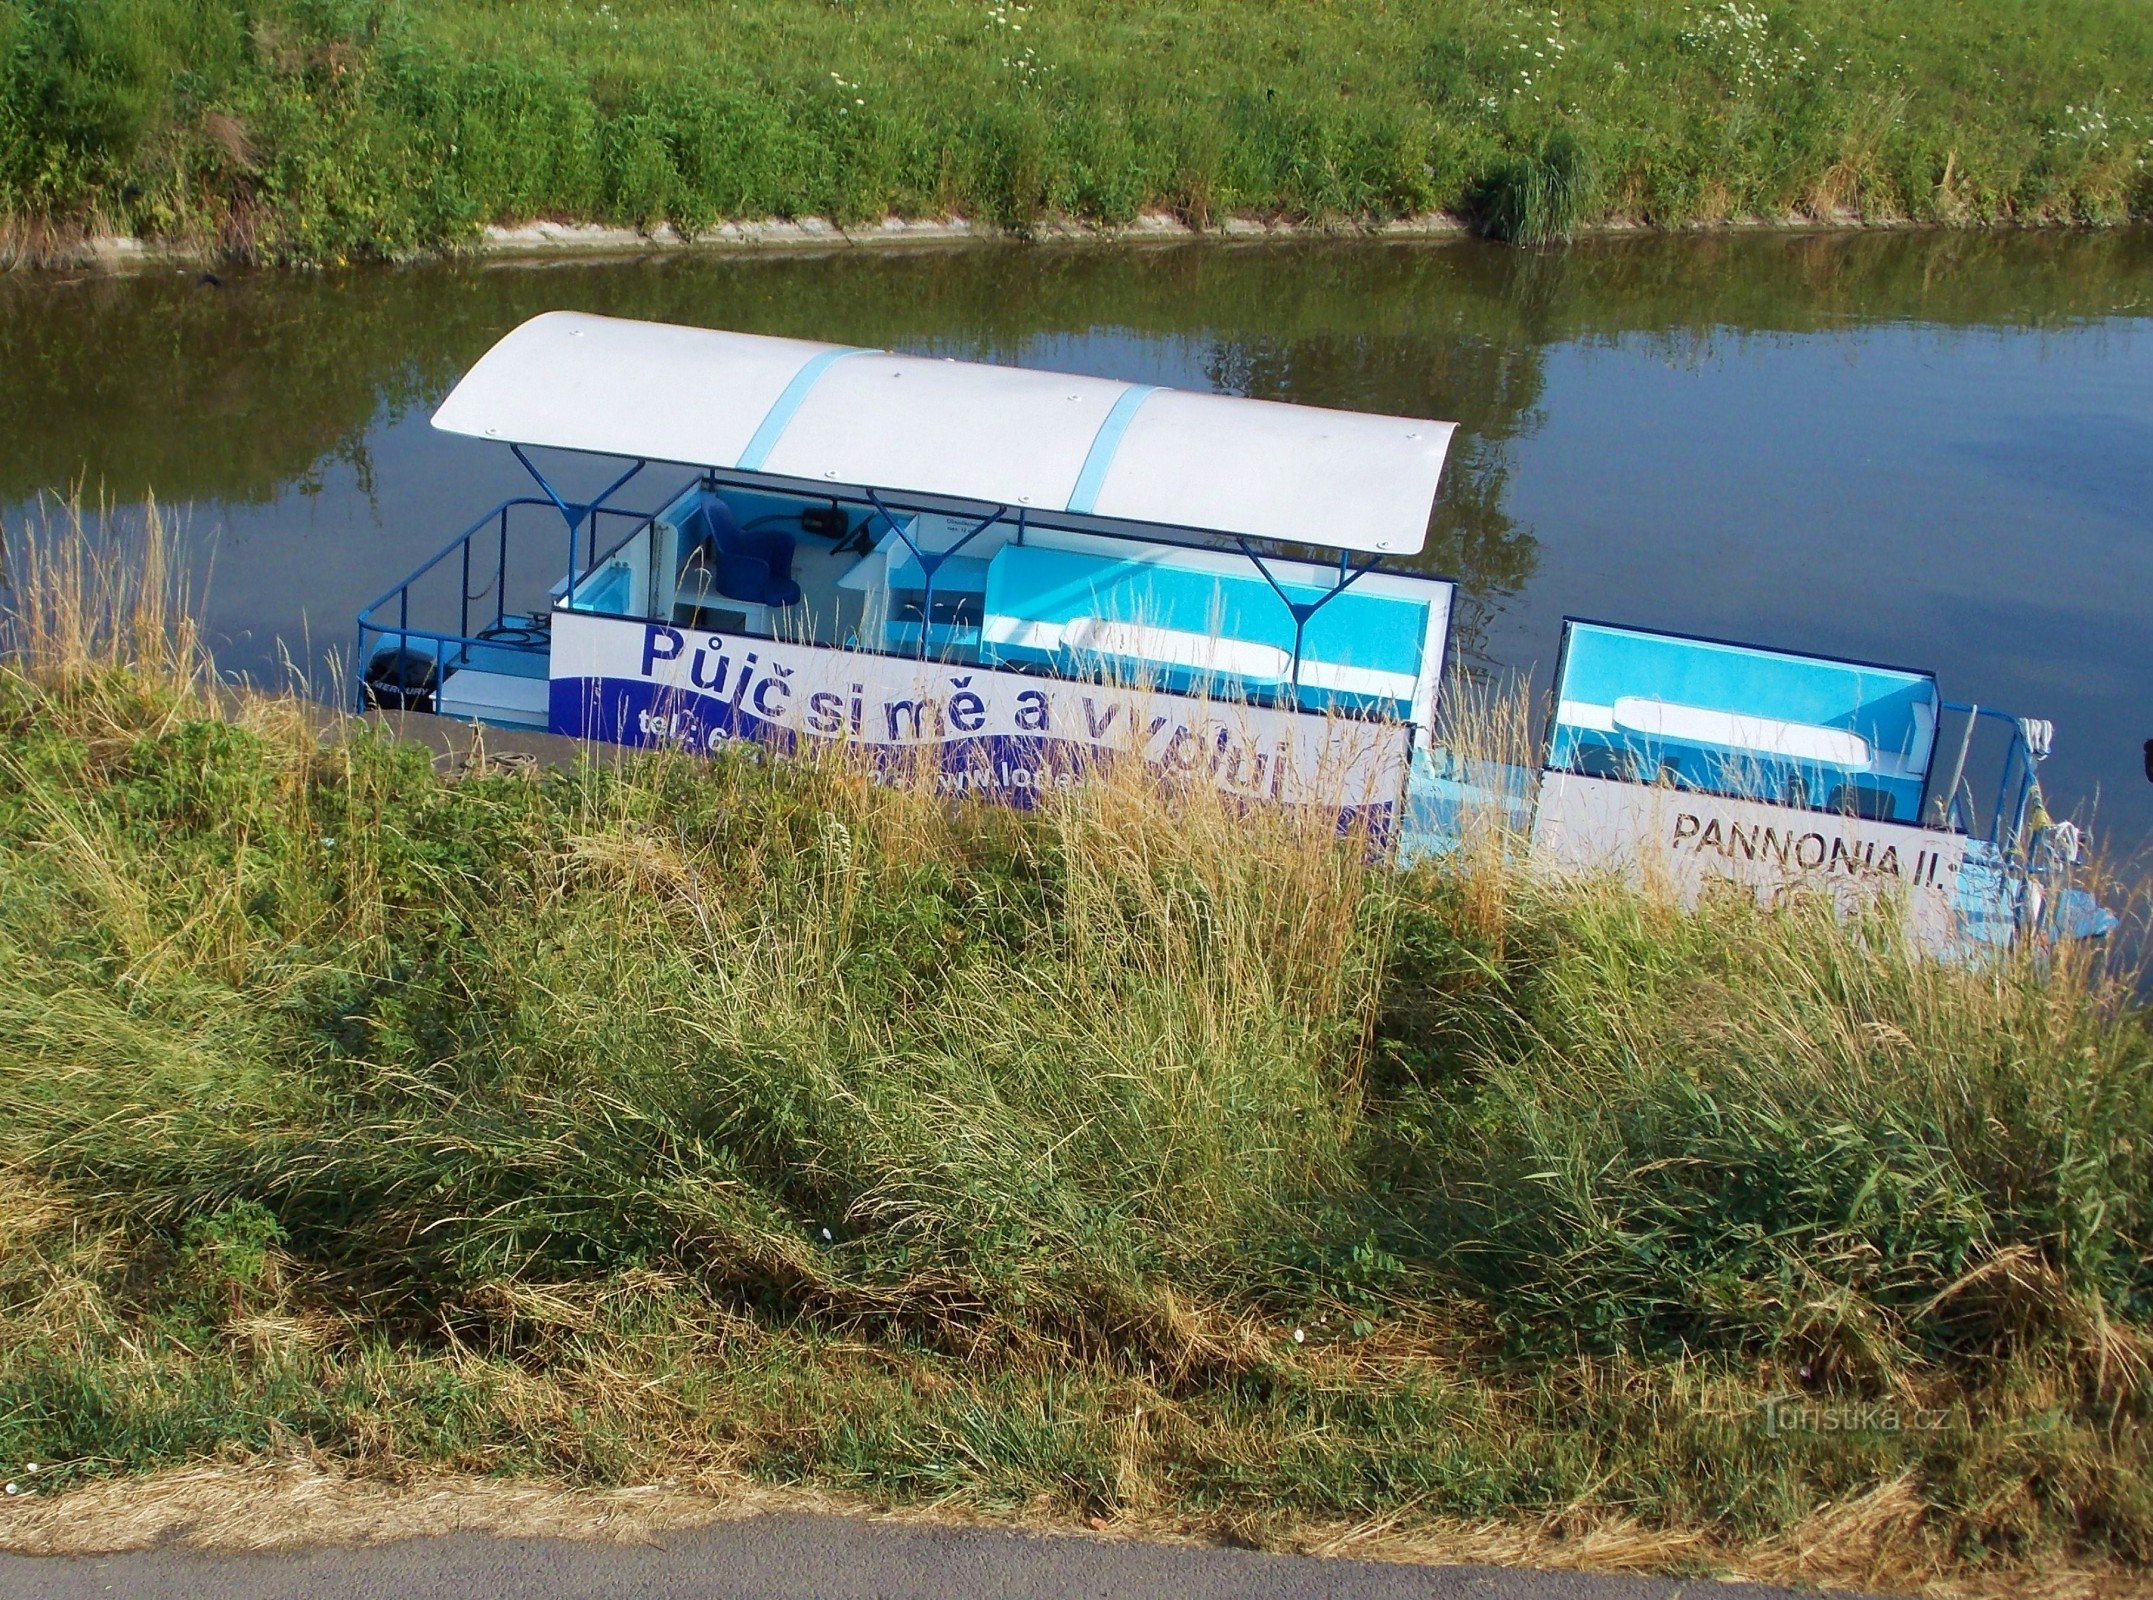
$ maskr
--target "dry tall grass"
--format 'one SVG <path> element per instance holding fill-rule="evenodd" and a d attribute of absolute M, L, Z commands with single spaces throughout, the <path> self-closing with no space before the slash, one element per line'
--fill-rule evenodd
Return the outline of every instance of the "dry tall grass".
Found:
<path fill-rule="evenodd" d="M 553 773 L 437 776 L 426 753 L 271 699 L 225 702 L 183 624 L 156 640 L 141 583 L 51 546 L 11 565 L 20 609 L 0 692 L 0 1460 L 39 1460 L 39 1491 L 216 1457 L 307 1453 L 358 1474 L 486 1472 L 594 1483 L 793 1484 L 881 1505 L 941 1505 L 1302 1546 L 1512 1549 L 1540 1560 L 1910 1584 L 2001 1574 L 2139 1574 L 2153 1555 L 2147 1356 L 2153 1317 L 2153 1042 L 2127 991 L 2090 966 L 1944 968 L 1825 916 L 1716 903 L 1690 915 L 1605 885 L 1544 885 L 1513 873 L 1495 817 L 1460 856 L 1393 874 L 1333 830 L 1112 771 L 1027 815 L 873 780 L 859 761 L 653 756 Z M 1824 1426 L 1885 1404 L 1936 1426 Z"/>
<path fill-rule="evenodd" d="M 38 684 L 61 687 L 121 671 L 140 676 L 185 704 L 197 700 L 214 673 L 200 628 L 191 573 L 180 557 L 155 498 L 146 500 L 138 523 L 131 523 L 102 506 L 88 514 L 79 491 L 65 498 L 41 499 L 34 514 L 0 536 L 0 645 L 15 670 Z"/>

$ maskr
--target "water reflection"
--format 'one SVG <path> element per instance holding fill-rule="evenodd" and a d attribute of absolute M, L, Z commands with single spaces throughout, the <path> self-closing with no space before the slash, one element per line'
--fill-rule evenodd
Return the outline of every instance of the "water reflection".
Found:
<path fill-rule="evenodd" d="M 1466 585 L 1460 642 L 1480 658 L 1545 667 L 1566 610 L 1939 667 L 1949 692 L 2013 700 L 2062 724 L 2058 772 L 2134 839 L 2153 829 L 2153 790 L 2138 772 L 2147 672 L 2153 400 L 2145 363 L 2153 238 L 2126 233 L 1729 237 L 1619 240 L 1543 255 L 1462 243 L 1019 248 L 422 268 L 199 281 L 194 274 L 0 281 L 0 507 L 78 480 L 125 500 L 152 488 L 216 554 L 211 613 L 231 664 L 260 672 L 286 647 L 315 662 L 344 640 L 354 611 L 487 503 L 522 486 L 513 463 L 424 426 L 433 401 L 502 332 L 536 311 L 564 307 L 1045 365 L 1310 403 L 1455 418 L 1462 426 L 1423 564 Z"/>
<path fill-rule="evenodd" d="M 1433 412 L 1461 423 L 1444 475 L 1442 497 L 1424 554 L 1412 565 L 1460 580 L 1463 593 L 1453 636 L 1468 665 L 1486 662 L 1488 625 L 1503 603 L 1526 585 L 1537 563 L 1537 539 L 1505 510 L 1515 440 L 1537 426 L 1543 367 L 1538 347 L 1503 347 L 1469 335 L 1440 339 L 1316 333 L 1295 340 L 1260 334 L 1217 343 L 1204 375 L 1209 387 L 1232 393 L 1314 405 L 1354 405 L 1358 396 L 1385 395 L 1384 409 Z"/>

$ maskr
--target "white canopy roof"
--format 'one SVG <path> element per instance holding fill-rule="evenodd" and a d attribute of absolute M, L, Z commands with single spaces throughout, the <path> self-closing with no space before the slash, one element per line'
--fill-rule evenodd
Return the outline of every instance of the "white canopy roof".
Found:
<path fill-rule="evenodd" d="M 796 340 L 553 311 L 509 332 L 464 376 L 433 417 L 442 430 L 508 442 L 1063 512 L 1403 556 L 1420 551 L 1454 424 L 1194 393 L 1018 368 L 906 356 Z"/>

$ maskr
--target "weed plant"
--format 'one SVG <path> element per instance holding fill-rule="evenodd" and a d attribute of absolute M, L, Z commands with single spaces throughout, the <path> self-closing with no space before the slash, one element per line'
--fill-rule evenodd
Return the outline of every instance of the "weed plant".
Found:
<path fill-rule="evenodd" d="M 489 223 L 565 217 L 702 232 L 727 219 L 822 215 L 843 223 L 954 211 L 1019 232 L 1060 216 L 1117 226 L 1159 209 L 1205 224 L 1237 213 L 1345 225 L 1447 209 L 1515 238 L 1550 238 L 1610 216 L 1661 224 L 1799 215 L 1950 221 L 2110 222 L 2147 214 L 2153 110 L 2153 15 L 2137 0 L 1823 0 L 1469 5 L 1423 0 L 1356 6 L 1224 0 L 1138 8 L 1092 0 L 908 0 L 873 7 L 784 0 L 721 7 L 666 0 L 510 0 L 423 5 L 394 0 L 0 0 L 0 199 L 19 251 L 34 255 L 68 233 L 109 226 L 260 258 L 319 261 L 455 246 Z"/>
<path fill-rule="evenodd" d="M 1596 180 L 1591 152 L 1575 135 L 1565 131 L 1550 135 L 1541 150 L 1516 157 L 1499 167 L 1480 205 L 1488 232 L 1497 238 L 1528 245 L 1568 242 L 1591 214 Z"/>
<path fill-rule="evenodd" d="M 1606 884 L 1547 885 L 1516 874 L 1491 821 L 1458 857 L 1395 873 L 1328 828 L 1224 810 L 1122 771 L 1024 814 L 871 782 L 846 761 L 597 756 L 566 772 L 436 771 L 426 751 L 295 701 L 218 689 L 162 560 L 69 530 L 10 548 L 10 658 L 0 673 L 0 1460 L 48 1463 L 38 1490 L 200 1459 L 308 1449 L 367 1473 L 455 1468 L 599 1482 L 776 1480 L 910 1504 L 1225 1534 L 1278 1546 L 1478 1554 L 1864 1583 L 2107 1583 L 2153 1559 L 2147 1356 L 2153 1323 L 2153 1037 L 2121 981 L 2079 958 L 1956 969 L 1914 959 L 1889 929 L 1717 901 L 1687 915 Z M 1474 714 L 1477 744 L 1501 746 L 1523 719 L 1497 705 Z"/>

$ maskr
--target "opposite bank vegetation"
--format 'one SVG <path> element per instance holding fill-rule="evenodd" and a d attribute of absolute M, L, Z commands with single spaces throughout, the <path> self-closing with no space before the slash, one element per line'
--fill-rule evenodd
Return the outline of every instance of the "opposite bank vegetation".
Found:
<path fill-rule="evenodd" d="M 399 256 L 469 244 L 489 225 L 553 219 L 702 233 L 729 219 L 963 217 L 1019 233 L 1063 221 L 1114 228 L 1163 211 L 1200 226 L 1239 215 L 1344 227 L 1447 211 L 1508 239 L 1545 240 L 1609 218 L 1666 226 L 1748 217 L 2105 224 L 2153 214 L 2153 9 L 2131 0 L 1586 0 L 1560 7 L 1489 0 L 1195 0 L 1133 7 L 1110 0 L 745 0 L 729 6 L 662 0 L 0 0 L 0 209 L 13 259 L 49 257 L 87 235 L 128 234 L 172 248 L 294 263 Z"/>
<path fill-rule="evenodd" d="M 1535 885 L 1485 839 L 1450 864 L 1394 873 L 1328 827 L 1226 813 L 1120 773 L 1024 815 L 869 783 L 843 762 L 592 760 L 568 772 L 436 771 L 425 751 L 300 702 L 217 690 L 153 540 L 109 561 L 79 535 L 12 548 L 8 657 L 0 669 L 0 1464 L 30 1494 L 196 1461 L 304 1453 L 368 1476 L 474 1470 L 588 1484 L 769 1482 L 869 1500 L 1338 1548 L 1377 1530 L 1398 1550 L 1525 1530 L 1541 1558 L 1876 1584 L 2083 1588 L 2153 1562 L 2153 1036 L 2126 983 L 2079 962 L 1951 969 L 1910 959 L 1892 929 L 1727 901 L 1687 916 L 1605 885 Z"/>

